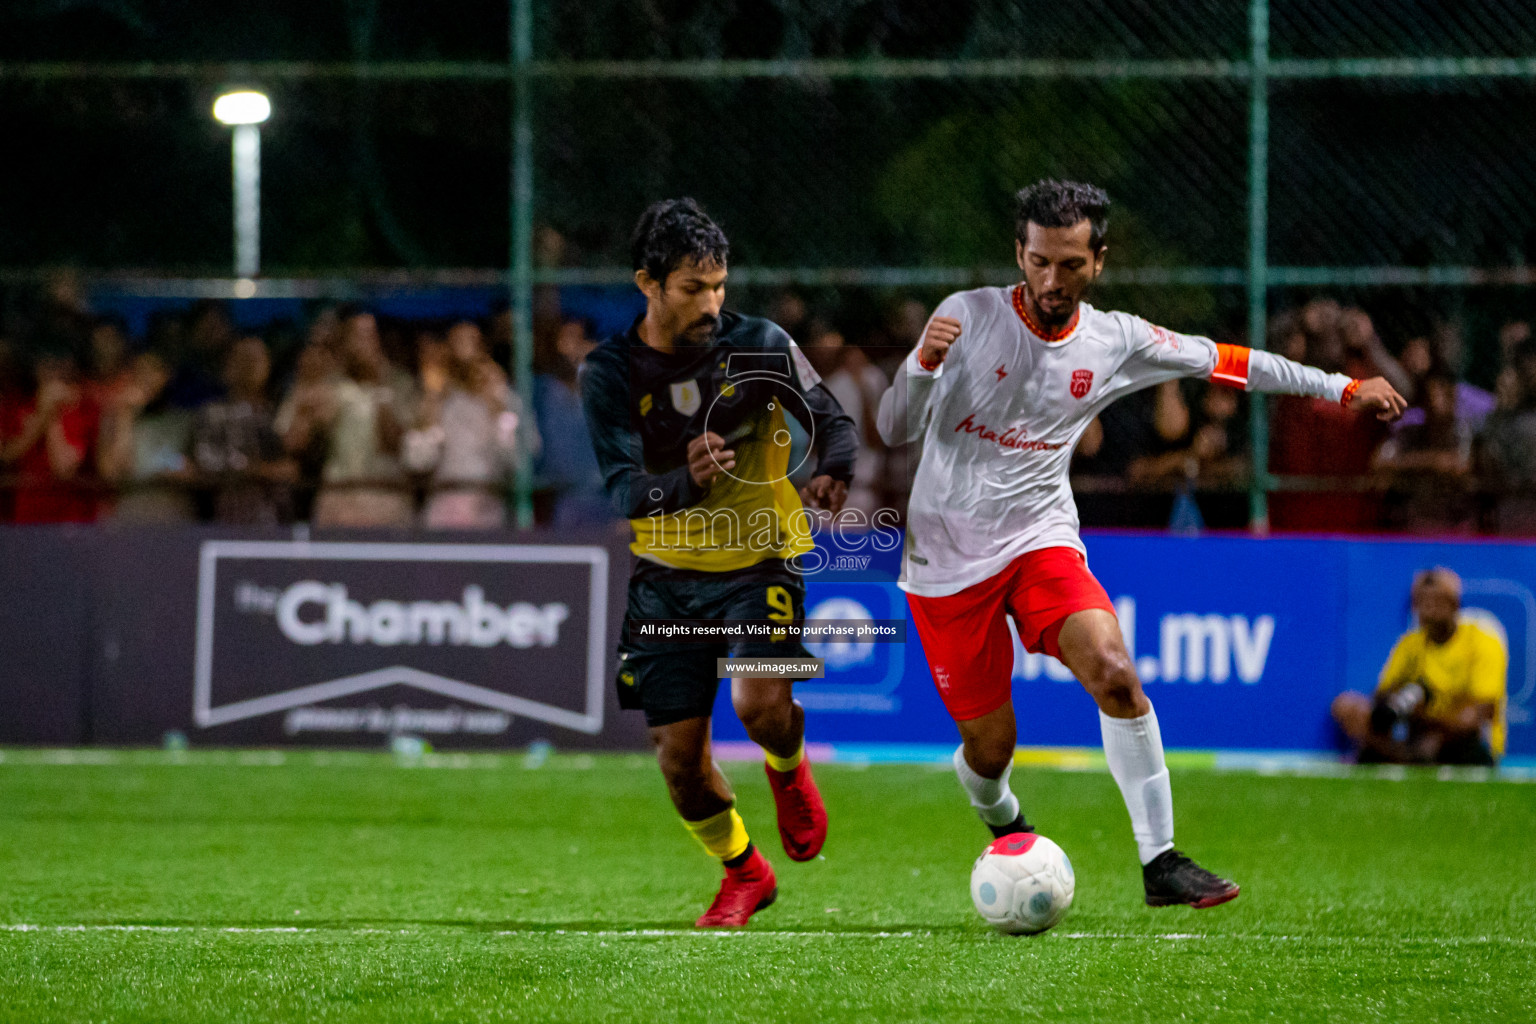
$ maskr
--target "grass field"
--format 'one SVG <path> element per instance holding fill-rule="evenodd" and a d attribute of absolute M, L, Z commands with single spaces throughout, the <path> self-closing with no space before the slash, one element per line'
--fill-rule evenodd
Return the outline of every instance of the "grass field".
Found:
<path fill-rule="evenodd" d="M 5 752 L 0 764 L 0 1021 L 559 1021 L 1178 1020 L 1536 1020 L 1536 784 L 1437 780 L 1433 775 L 1300 778 L 1189 770 L 1174 772 L 1180 846 L 1244 884 L 1237 902 L 1207 911 L 1144 908 L 1126 814 L 1107 773 L 1019 769 L 1013 777 L 1033 820 L 1070 852 L 1077 872 L 1077 903 L 1061 926 L 1039 939 L 992 935 L 969 907 L 967 872 L 985 840 L 950 773 L 925 767 L 818 768 L 833 824 L 823 859 L 797 866 L 779 851 L 760 767 L 728 764 L 745 818 L 779 870 L 781 898 L 740 934 L 693 934 L 688 926 L 712 896 L 719 872 L 677 824 L 652 763 L 640 756 L 555 756 L 534 771 L 519 757 L 451 756 L 410 768 L 372 754 Z"/>

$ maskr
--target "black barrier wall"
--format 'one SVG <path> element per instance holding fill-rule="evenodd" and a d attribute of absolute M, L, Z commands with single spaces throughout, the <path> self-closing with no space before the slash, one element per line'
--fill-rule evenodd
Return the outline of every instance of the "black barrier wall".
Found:
<path fill-rule="evenodd" d="M 619 714 L 612 687 L 613 657 L 631 558 L 620 538 L 501 533 L 439 539 L 368 533 L 301 534 L 184 528 L 87 530 L 38 527 L 0 530 L 7 598 L 0 610 L 0 743 L 159 744 L 168 732 L 182 732 L 192 744 L 381 746 L 396 734 L 419 736 L 442 748 L 506 748 L 545 738 L 560 747 L 637 748 L 646 744 L 639 716 Z"/>
<path fill-rule="evenodd" d="M 85 741 L 91 734 L 86 697 L 90 635 L 94 616 L 92 593 L 100 549 L 99 536 L 90 528 L 42 527 L 34 528 L 0 528 L 0 704 L 0 743 L 70 744 Z"/>

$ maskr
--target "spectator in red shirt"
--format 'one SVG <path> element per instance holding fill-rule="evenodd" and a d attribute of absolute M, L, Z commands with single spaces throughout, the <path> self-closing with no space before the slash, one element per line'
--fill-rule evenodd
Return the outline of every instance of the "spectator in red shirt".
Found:
<path fill-rule="evenodd" d="M 94 319 L 91 325 L 87 343 L 88 352 L 83 387 L 86 395 L 101 409 L 111 408 L 119 402 L 123 391 L 133 385 L 133 374 L 129 367 L 129 342 L 126 324 L 120 317 L 102 316 Z"/>
<path fill-rule="evenodd" d="M 1375 418 L 1355 416 L 1337 402 L 1287 395 L 1273 400 L 1269 467 L 1272 474 L 1313 478 L 1337 477 L 1343 485 L 1370 474 L 1374 453 L 1388 432 L 1386 426 Z M 1283 314 L 1271 325 L 1272 347 L 1288 356 L 1303 348 L 1307 362 L 1329 371 L 1348 372 L 1368 367 L 1385 376 L 1384 358 L 1366 320 L 1328 300 L 1313 300 L 1297 314 Z M 1379 529 L 1381 516 L 1380 498 L 1375 494 L 1348 490 L 1338 492 L 1316 491 L 1279 491 L 1269 498 L 1270 525 L 1276 530 L 1367 532 Z"/>
<path fill-rule="evenodd" d="M 19 523 L 93 522 L 97 516 L 98 494 L 92 483 L 97 471 L 100 416 L 97 406 L 83 393 L 78 362 L 70 355 L 46 354 L 36 362 L 36 387 L 31 397 L 0 407 L 0 467 L 16 477 L 12 519 Z"/>

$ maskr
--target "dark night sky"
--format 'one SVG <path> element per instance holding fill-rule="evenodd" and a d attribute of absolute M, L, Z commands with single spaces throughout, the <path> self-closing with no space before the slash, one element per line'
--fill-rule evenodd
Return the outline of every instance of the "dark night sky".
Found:
<path fill-rule="evenodd" d="M 1072 174 L 1105 182 L 1119 203 L 1121 252 L 1144 264 L 1240 265 L 1245 231 L 1247 98 L 1242 82 L 1034 83 L 1012 81 L 643 83 L 630 80 L 541 85 L 535 95 L 538 219 L 566 234 L 575 263 L 620 260 L 624 230 L 647 199 L 685 191 L 698 195 L 730 229 L 740 260 L 778 265 L 1005 264 L 994 242 L 1012 189 L 1038 173 Z M 1290 263 L 1507 263 L 1536 252 L 1536 88 L 1530 81 L 1456 85 L 1284 84 L 1272 90 L 1272 259 Z M 509 96 L 503 82 L 376 83 L 330 79 L 265 83 L 277 112 L 264 131 L 264 249 L 269 273 L 365 266 L 500 266 L 506 261 Z M 229 136 L 207 113 L 213 95 L 240 76 L 217 70 L 197 79 L 46 81 L 0 76 L 0 268 L 55 263 L 221 273 L 229 261 Z M 832 0 L 812 5 L 788 0 L 536 0 L 536 52 L 543 58 L 917 57 L 1242 58 L 1247 48 L 1245 5 L 1224 0 L 1045 3 L 1038 0 Z M 348 0 L 269 0 L 259 5 L 214 5 L 171 0 L 12 0 L 0 7 L 0 61 L 505 60 L 508 18 L 505 4 Z M 1404 0 L 1372 10 L 1350 0 L 1275 0 L 1272 29 L 1275 54 L 1306 56 L 1536 55 L 1534 0 Z"/>

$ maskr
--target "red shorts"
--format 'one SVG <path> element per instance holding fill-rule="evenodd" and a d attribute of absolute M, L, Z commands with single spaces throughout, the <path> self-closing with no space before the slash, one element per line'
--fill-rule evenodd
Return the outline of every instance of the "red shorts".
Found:
<path fill-rule="evenodd" d="M 1077 612 L 1092 609 L 1115 610 L 1104 588 L 1087 569 L 1085 557 L 1073 547 L 1054 547 L 1024 553 L 997 574 L 952 595 L 934 598 L 908 594 L 909 605 L 936 687 L 953 718 L 963 722 L 995 711 L 1010 699 L 1014 648 L 1004 615 L 1012 617 L 1026 650 L 1059 657 L 1058 639 L 1064 619 Z"/>

